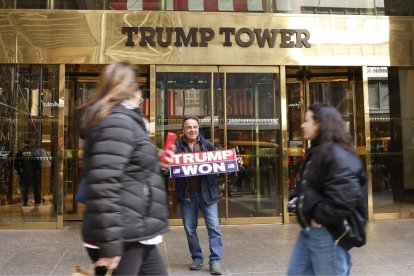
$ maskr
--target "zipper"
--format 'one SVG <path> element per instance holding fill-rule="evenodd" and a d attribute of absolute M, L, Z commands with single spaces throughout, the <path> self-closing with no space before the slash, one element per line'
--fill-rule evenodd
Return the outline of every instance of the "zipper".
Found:
<path fill-rule="evenodd" d="M 307 222 L 306 218 L 303 213 L 303 209 L 304 195 L 301 195 L 298 200 L 298 210 L 297 208 L 298 214 L 299 216 L 305 227 L 305 228 L 309 228 L 310 226 Z"/>
<path fill-rule="evenodd" d="M 338 244 L 343 237 L 349 232 L 350 228 L 348 223 L 346 219 L 344 219 L 344 222 L 343 220 L 346 229 L 345 230 L 335 241 L 335 245 L 339 245 Z"/>
<path fill-rule="evenodd" d="M 306 190 L 307 182 L 307 177 L 308 165 L 312 162 L 309 160 L 305 166 L 302 176 L 303 178 L 301 182 L 301 188 L 302 192 L 298 199 L 298 203 L 297 212 L 300 219 L 303 223 L 305 227 L 305 228 L 309 229 L 310 227 L 303 212 L 304 198 L 304 194 L 302 193 Z"/>

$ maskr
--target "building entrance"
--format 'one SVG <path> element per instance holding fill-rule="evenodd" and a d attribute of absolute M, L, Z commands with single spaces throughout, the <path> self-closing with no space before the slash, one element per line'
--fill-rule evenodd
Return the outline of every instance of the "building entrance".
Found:
<path fill-rule="evenodd" d="M 159 149 L 163 148 L 166 134 L 170 131 L 182 136 L 182 120 L 185 115 L 197 115 L 200 120 L 200 134 L 214 143 L 217 148 L 228 149 L 236 147 L 243 161 L 243 165 L 238 173 L 222 174 L 218 176 L 220 191 L 219 212 L 221 224 L 263 223 L 280 223 L 289 221 L 285 204 L 289 191 L 296 186 L 301 162 L 308 145 L 302 138 L 300 126 L 307 108 L 311 103 L 317 102 L 331 104 L 340 111 L 352 136 L 362 160 L 365 160 L 365 146 L 364 103 L 362 89 L 361 68 L 345 67 L 283 67 L 283 74 L 279 74 L 279 67 L 253 66 L 163 66 L 151 65 L 138 69 L 142 73 L 139 80 L 143 90 L 145 100 L 142 107 L 142 112 L 150 122 L 152 138 Z M 103 66 L 99 65 L 67 65 L 66 70 L 66 86 L 69 91 L 67 109 L 65 113 L 65 128 L 64 215 L 66 220 L 82 220 L 82 205 L 72 200 L 82 177 L 83 156 L 82 143 L 77 130 L 77 120 L 78 108 L 90 101 L 98 81 L 98 76 Z M 175 193 L 175 182 L 166 176 L 165 181 L 168 191 L 170 210 L 170 225 L 182 225 L 180 212 Z M 286 128 L 286 139 L 282 139 L 282 132 Z"/>
<path fill-rule="evenodd" d="M 365 160 L 365 147 L 363 147 L 365 139 L 362 84 L 361 68 L 347 67 L 287 67 L 286 72 L 287 132 L 288 172 L 288 190 L 290 191 L 295 188 L 299 180 L 299 171 L 304 154 L 310 144 L 302 138 L 301 124 L 303 123 L 306 110 L 313 103 L 322 103 L 331 105 L 337 108 L 345 121 L 346 127 L 354 139 L 358 154 Z"/>
<path fill-rule="evenodd" d="M 221 193 L 219 204 L 221 223 L 250 223 L 259 221 L 271 223 L 280 221 L 283 212 L 281 151 L 279 72 L 277 67 L 226 67 L 218 66 L 194 67 L 156 66 L 156 100 L 155 139 L 158 146 L 162 147 L 167 131 L 182 135 L 182 118 L 187 115 L 197 115 L 200 119 L 200 134 L 214 143 L 217 148 L 237 148 L 244 164 L 238 173 L 224 174 L 219 175 L 219 182 Z M 166 179 L 169 190 L 171 222 L 181 224 L 179 209 L 175 194 L 175 183 L 170 179 Z"/>

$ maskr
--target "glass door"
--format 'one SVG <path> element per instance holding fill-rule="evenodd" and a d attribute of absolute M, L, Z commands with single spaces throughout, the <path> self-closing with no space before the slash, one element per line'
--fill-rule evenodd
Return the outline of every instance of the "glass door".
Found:
<path fill-rule="evenodd" d="M 320 103 L 329 104 L 337 108 L 341 114 L 346 124 L 347 129 L 354 138 L 354 142 L 358 149 L 364 138 L 364 130 L 360 128 L 363 123 L 363 117 L 359 116 L 364 107 L 355 103 L 356 98 L 361 97 L 362 93 L 356 93 L 356 91 L 362 90 L 362 83 L 360 89 L 355 89 L 356 81 L 358 78 L 358 69 L 350 67 L 292 67 L 286 69 L 287 116 L 288 140 L 288 190 L 294 189 L 299 181 L 299 172 L 303 156 L 309 144 L 304 141 L 302 137 L 301 125 L 304 120 L 304 115 L 309 105 L 316 102 Z M 361 151 L 361 155 L 366 154 Z"/>
<path fill-rule="evenodd" d="M 195 67 L 175 66 L 156 66 L 156 102 L 155 141 L 159 149 L 163 148 L 166 133 L 170 131 L 175 132 L 179 137 L 182 133 L 182 118 L 187 115 L 196 115 L 200 120 L 200 134 L 214 143 L 218 149 L 237 148 L 244 164 L 238 173 L 224 174 L 217 175 L 220 190 L 219 205 L 219 213 L 222 223 L 243 223 L 243 219 L 253 222 L 252 218 L 274 217 L 282 215 L 282 186 L 281 181 L 280 112 L 279 80 L 278 69 L 274 67 L 228 67 L 206 66 Z M 169 192 L 170 214 L 170 219 L 176 219 L 180 218 L 175 192 L 175 182 L 166 177 L 166 183 Z M 181 219 L 176 221 L 177 225 L 181 223 Z M 275 222 L 273 218 L 267 222 Z"/>
<path fill-rule="evenodd" d="M 68 100 L 65 106 L 65 141 L 66 143 L 64 168 L 64 206 L 65 220 L 78 220 L 82 219 L 84 205 L 75 201 L 74 197 L 78 189 L 80 181 L 82 177 L 83 165 L 83 140 L 79 135 L 79 129 L 78 125 L 79 113 L 80 108 L 89 103 L 93 99 L 96 88 L 98 84 L 98 78 L 101 71 L 105 65 L 66 65 L 66 86 Z M 138 72 L 139 77 L 137 80 L 143 92 L 143 97 L 144 101 L 141 106 L 141 113 L 149 120 L 149 66 L 137 66 L 136 69 Z"/>
<path fill-rule="evenodd" d="M 61 199 L 59 192 L 59 157 L 58 142 L 59 112 L 63 105 L 63 101 L 59 96 L 59 67 L 55 65 L 23 64 L 10 65 L 4 64 L 0 66 L 0 76 L 2 83 L 0 90 L 0 207 L 0 225 L 19 225 L 29 223 L 42 223 L 46 227 L 55 227 L 59 213 L 59 203 Z"/>
<path fill-rule="evenodd" d="M 257 218 L 263 218 L 262 221 L 275 222 L 274 218 L 268 220 L 264 218 L 281 216 L 283 212 L 282 195 L 282 183 L 281 148 L 279 74 L 277 67 L 232 67 L 219 67 L 220 76 L 224 91 L 216 91 L 215 97 L 217 101 L 217 111 L 219 122 L 216 136 L 225 148 L 236 148 L 243 160 L 243 164 L 238 172 L 229 174 L 222 180 L 224 184 L 224 204 L 220 205 L 226 219 L 231 223 L 253 222 Z"/>
<path fill-rule="evenodd" d="M 200 119 L 200 134 L 204 137 L 212 142 L 217 146 L 220 146 L 220 142 L 214 139 L 214 125 L 217 124 L 217 117 L 213 111 L 214 110 L 213 91 L 218 89 L 217 67 L 212 66 L 202 67 L 168 66 L 156 66 L 156 93 L 155 142 L 160 150 L 163 148 L 167 132 L 174 132 L 179 138 L 182 134 L 182 120 L 185 116 L 194 115 Z M 165 176 L 165 182 L 168 189 L 168 193 L 170 212 L 170 219 L 176 219 L 180 218 L 180 214 L 175 192 L 175 182 L 167 176 Z M 180 220 L 176 223 L 180 224 Z"/>

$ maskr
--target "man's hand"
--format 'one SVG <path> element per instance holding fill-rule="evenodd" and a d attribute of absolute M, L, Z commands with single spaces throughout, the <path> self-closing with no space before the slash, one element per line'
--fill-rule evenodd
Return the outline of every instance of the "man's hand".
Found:
<path fill-rule="evenodd" d="M 176 151 L 176 147 L 174 144 L 172 150 L 168 150 L 164 153 L 166 153 L 165 158 L 166 163 L 160 161 L 160 166 L 162 171 L 168 171 L 169 168 L 172 163 L 173 165 L 173 157 Z"/>
<path fill-rule="evenodd" d="M 98 267 L 105 267 L 108 269 L 112 269 L 112 270 L 116 269 L 119 264 L 120 260 L 121 260 L 121 256 L 115 256 L 117 257 L 107 258 L 103 258 L 97 259 L 99 260 L 95 262 L 95 266 Z"/>
<path fill-rule="evenodd" d="M 243 166 L 243 161 L 241 157 L 239 155 L 236 159 L 238 163 L 239 167 Z"/>

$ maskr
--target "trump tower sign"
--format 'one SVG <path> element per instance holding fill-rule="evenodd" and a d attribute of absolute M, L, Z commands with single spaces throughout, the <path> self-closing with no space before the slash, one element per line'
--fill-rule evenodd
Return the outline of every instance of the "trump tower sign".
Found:
<path fill-rule="evenodd" d="M 236 153 L 234 149 L 227 150 L 222 150 L 202 152 L 187 153 L 175 154 L 173 158 L 173 163 L 170 168 L 170 178 L 186 177 L 202 175 L 214 174 L 232 172 L 238 171 L 238 166 Z"/>

